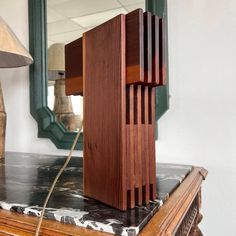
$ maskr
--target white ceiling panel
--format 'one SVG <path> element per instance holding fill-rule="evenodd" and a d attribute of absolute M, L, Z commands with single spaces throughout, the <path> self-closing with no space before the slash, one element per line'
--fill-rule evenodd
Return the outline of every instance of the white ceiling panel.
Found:
<path fill-rule="evenodd" d="M 49 6 L 53 6 L 64 3 L 69 1 L 71 0 L 47 0 L 47 5 Z"/>
<path fill-rule="evenodd" d="M 82 16 L 99 12 L 121 7 L 121 5 L 115 0 L 71 0 L 64 3 L 55 5 L 53 10 L 55 10 L 67 17 L 72 18 L 79 17 L 77 16 Z"/>
<path fill-rule="evenodd" d="M 75 40 L 81 37 L 83 33 L 86 30 L 75 30 L 77 31 L 68 32 L 55 35 L 53 35 L 49 36 L 49 40 L 57 43 L 65 43 L 65 44 Z"/>
<path fill-rule="evenodd" d="M 127 8 L 129 12 L 134 10 L 138 8 L 140 8 L 144 10 L 145 10 L 145 3 L 143 2 L 144 3 L 140 3 L 127 6 L 125 7 Z"/>
<path fill-rule="evenodd" d="M 58 13 L 54 10 L 49 7 L 47 7 L 47 23 L 51 23 L 57 21 L 65 19 L 66 18 L 62 15 Z"/>
<path fill-rule="evenodd" d="M 53 35 L 65 32 L 72 31 L 80 29 L 82 29 L 79 25 L 68 19 L 64 20 L 51 23 L 48 24 L 48 35 Z"/>
<path fill-rule="evenodd" d="M 143 0 L 118 0 L 120 3 L 126 6 L 126 5 L 130 5 L 140 3 L 140 2 L 145 3 L 145 1 Z"/>
<path fill-rule="evenodd" d="M 123 8 L 119 8 L 117 9 L 111 10 L 99 13 L 94 14 L 81 17 L 73 18 L 72 20 L 77 23 L 83 27 L 88 28 L 96 26 L 103 23 L 116 16 L 122 13 L 125 14 L 128 12 Z"/>

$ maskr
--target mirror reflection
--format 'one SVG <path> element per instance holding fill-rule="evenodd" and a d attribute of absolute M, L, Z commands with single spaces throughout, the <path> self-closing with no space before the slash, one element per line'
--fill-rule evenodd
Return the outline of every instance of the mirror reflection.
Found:
<path fill-rule="evenodd" d="M 55 114 L 57 120 L 62 122 L 67 129 L 72 132 L 77 131 L 82 121 L 83 115 L 83 96 L 66 96 L 65 91 L 65 75 L 66 73 L 65 68 L 64 49 L 65 45 L 81 37 L 83 33 L 103 23 L 121 13 L 125 14 L 138 8 L 145 9 L 145 0 L 101 0 L 97 1 L 91 0 L 47 0 L 47 17 L 48 39 L 48 106 Z"/>

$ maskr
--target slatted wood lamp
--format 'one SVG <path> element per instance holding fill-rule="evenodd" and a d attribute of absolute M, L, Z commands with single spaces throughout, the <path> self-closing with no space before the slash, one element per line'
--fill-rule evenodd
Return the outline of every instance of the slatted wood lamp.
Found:
<path fill-rule="evenodd" d="M 84 195 L 93 198 L 118 209 L 123 210 L 133 208 L 137 205 L 149 204 L 150 200 L 154 201 L 156 197 L 156 173 L 155 150 L 155 107 L 155 87 L 165 85 L 165 67 L 163 58 L 165 54 L 163 19 L 148 12 L 144 13 L 142 9 L 137 9 L 125 15 L 121 14 L 98 26 L 84 33 L 82 38 L 76 40 L 66 45 L 65 55 L 66 61 L 66 94 L 75 95 L 83 93 L 84 109 L 83 169 L 83 179 Z"/>
<path fill-rule="evenodd" d="M 33 61 L 32 57 L 24 47 L 16 36 L 10 28 L 2 18 L 0 16 L 0 68 L 14 68 L 19 67 L 26 66 L 32 63 Z M 0 158 L 3 158 L 5 153 L 5 140 L 6 120 L 6 115 L 3 97 L 1 86 L 1 83 L 0 85 Z"/>

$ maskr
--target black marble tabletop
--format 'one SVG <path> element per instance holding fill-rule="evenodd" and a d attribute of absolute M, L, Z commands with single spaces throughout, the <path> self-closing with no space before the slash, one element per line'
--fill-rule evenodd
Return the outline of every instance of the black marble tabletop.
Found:
<path fill-rule="evenodd" d="M 167 164 L 157 164 L 157 199 L 150 202 L 149 206 L 135 207 L 136 208 L 125 212 L 120 211 L 89 198 L 83 196 L 82 182 L 83 160 L 81 157 L 73 157 L 68 166 L 59 180 L 47 207 L 45 218 L 92 229 L 120 235 L 137 235 L 145 225 L 158 210 L 188 174 L 192 170 L 192 166 Z M 0 208 L 21 213 L 40 217 L 42 206 L 52 182 L 65 160 L 64 156 L 55 156 L 35 154 L 7 152 L 5 159 L 0 159 Z"/>

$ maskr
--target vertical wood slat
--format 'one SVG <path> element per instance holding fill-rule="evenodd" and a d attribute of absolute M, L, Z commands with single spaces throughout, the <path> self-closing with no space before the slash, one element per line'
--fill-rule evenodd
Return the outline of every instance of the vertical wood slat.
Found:
<path fill-rule="evenodd" d="M 128 189 L 127 198 L 127 202 L 128 208 L 134 208 L 135 206 L 135 183 L 134 162 L 134 112 L 133 114 L 134 106 L 134 85 L 127 85 L 126 88 L 127 93 L 126 94 L 126 130 L 127 138 L 126 136 L 127 143 L 126 147 L 127 151 L 127 157 L 126 155 L 127 161 L 127 191 Z"/>
<path fill-rule="evenodd" d="M 131 208 L 134 208 L 135 206 L 135 173 L 134 148 L 134 112 L 133 114 L 134 106 L 134 85 L 130 85 L 130 123 L 130 148 L 131 146 L 130 153 L 130 158 L 131 162 L 130 175 L 131 193 L 131 205 L 130 203 Z"/>
<path fill-rule="evenodd" d="M 150 199 L 150 185 L 149 187 L 150 182 L 149 177 L 150 173 L 149 166 L 149 140 L 149 127 L 148 123 L 149 119 L 148 120 L 149 113 L 148 94 L 148 86 L 142 86 L 142 141 L 140 145 L 141 145 L 142 153 L 142 174 L 143 194 L 143 203 L 144 203 L 148 204 Z"/>
<path fill-rule="evenodd" d="M 136 204 L 141 205 L 142 205 L 142 144 L 141 146 L 142 140 L 142 134 L 141 113 L 141 85 L 135 85 L 134 88 L 134 149 L 135 177 L 135 192 Z"/>
<path fill-rule="evenodd" d="M 125 112 L 125 21 L 125 15 L 119 15 L 111 20 L 87 32 L 83 35 L 84 87 L 83 86 L 84 96 L 84 194 L 89 197 L 92 197 L 109 205 L 122 210 L 127 210 L 127 189 L 125 177 L 126 173 L 126 145 L 125 125 L 126 121 Z M 109 37 L 109 44 L 106 43 Z"/>
<path fill-rule="evenodd" d="M 144 141 L 142 144 L 144 147 L 144 157 L 145 173 L 143 173 L 145 176 L 145 187 L 144 185 L 145 192 L 143 202 L 147 204 L 149 203 L 150 197 L 150 166 L 149 161 L 150 157 L 149 146 L 149 123 L 148 125 L 149 119 L 149 111 L 148 106 L 149 108 L 148 99 L 148 90 L 149 90 L 148 86 L 144 86 L 144 108 L 144 118 L 143 131 Z"/>
<path fill-rule="evenodd" d="M 159 17 L 155 15 L 153 16 L 152 17 L 152 84 L 157 85 L 161 84 L 160 83 L 159 74 Z"/>
<path fill-rule="evenodd" d="M 128 84 L 132 84 L 139 83 L 144 81 L 144 62 L 143 49 L 144 41 L 143 34 L 144 36 L 143 27 L 143 11 L 142 9 L 138 9 L 131 12 L 126 15 L 126 83 Z"/>
<path fill-rule="evenodd" d="M 166 34 L 166 24 L 164 19 L 162 18 L 160 18 L 159 21 L 159 63 L 160 61 L 159 66 L 159 85 L 165 85 L 166 83 L 166 48 L 165 44 L 166 42 L 166 38 L 165 40 Z"/>
<path fill-rule="evenodd" d="M 157 196 L 156 195 L 156 169 L 155 150 L 155 88 L 150 87 L 149 90 L 149 137 L 149 142 L 148 140 L 149 146 L 149 154 L 150 162 L 149 160 L 150 168 L 150 172 L 149 170 L 150 178 L 150 198 L 151 200 L 155 200 Z"/>
<path fill-rule="evenodd" d="M 149 168 L 149 148 L 148 141 L 149 137 L 148 126 L 148 86 L 150 86 L 152 82 L 152 14 L 149 12 L 145 12 L 144 15 L 144 19 L 143 23 L 144 27 L 144 45 L 143 49 L 144 53 L 144 84 L 142 87 L 142 141 L 140 145 L 141 145 L 142 153 L 142 167 L 143 173 L 142 171 L 143 187 L 143 203 L 144 203 L 148 204 L 150 199 L 149 193 L 150 193 Z"/>
<path fill-rule="evenodd" d="M 146 83 L 152 83 L 152 15 L 150 12 L 146 12 L 145 11 L 143 20 L 144 28 L 144 35 L 143 33 L 144 41 L 144 81 Z"/>
<path fill-rule="evenodd" d="M 141 143 L 139 144 L 141 147 L 141 156 L 142 174 L 142 196 L 143 202 L 146 198 L 146 188 L 145 190 L 146 182 L 146 174 L 147 170 L 146 161 L 147 156 L 146 155 L 145 145 L 146 141 L 145 118 L 145 106 L 146 108 L 145 99 L 145 87 L 147 86 L 141 86 Z"/>

